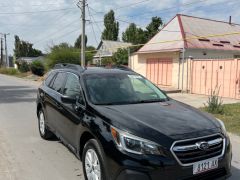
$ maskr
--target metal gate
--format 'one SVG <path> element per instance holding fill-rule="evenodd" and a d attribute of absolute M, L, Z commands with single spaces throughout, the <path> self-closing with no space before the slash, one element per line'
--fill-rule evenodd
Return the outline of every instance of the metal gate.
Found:
<path fill-rule="evenodd" d="M 171 86 L 172 84 L 172 59 L 166 58 L 156 58 L 152 59 L 147 59 L 147 73 L 146 71 L 147 78 L 157 85 Z"/>
<path fill-rule="evenodd" d="M 240 98 L 240 60 L 234 59 L 211 59 L 209 60 L 199 59 L 197 60 L 192 60 L 190 65 L 191 65 L 190 89 L 191 93 L 210 95 L 212 91 L 216 89 L 217 88 L 219 88 L 219 95 L 223 97 L 236 98 Z"/>

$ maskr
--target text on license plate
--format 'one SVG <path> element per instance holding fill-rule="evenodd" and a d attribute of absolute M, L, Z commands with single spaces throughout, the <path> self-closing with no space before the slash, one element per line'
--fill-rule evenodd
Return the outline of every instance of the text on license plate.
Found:
<path fill-rule="evenodd" d="M 197 162 L 193 164 L 193 174 L 197 174 L 205 172 L 210 170 L 215 169 L 218 167 L 218 160 L 217 158 L 213 158 L 211 159 L 210 159 L 202 161 Z"/>

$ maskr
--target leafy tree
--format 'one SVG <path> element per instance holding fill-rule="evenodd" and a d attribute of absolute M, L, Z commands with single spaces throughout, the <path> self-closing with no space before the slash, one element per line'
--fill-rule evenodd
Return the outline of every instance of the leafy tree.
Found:
<path fill-rule="evenodd" d="M 138 30 L 135 24 L 133 23 L 131 23 L 127 29 L 126 28 L 125 32 L 122 33 L 122 40 L 125 42 L 129 42 L 135 44 L 139 43 L 138 42 L 137 32 Z"/>
<path fill-rule="evenodd" d="M 30 43 L 26 41 L 20 40 L 20 39 L 16 34 L 15 37 L 15 46 L 14 53 L 16 57 L 17 58 L 26 56 L 24 57 L 36 57 L 42 55 L 42 52 L 39 50 L 33 48 L 33 44 Z"/>
<path fill-rule="evenodd" d="M 118 39 L 119 28 L 119 24 L 115 19 L 114 11 L 112 10 L 110 10 L 106 15 L 105 13 L 104 20 L 104 24 L 105 28 L 102 34 L 102 39 L 105 40 L 110 40 L 117 41 Z"/>
<path fill-rule="evenodd" d="M 129 42 L 135 45 L 138 44 L 144 44 L 148 41 L 147 40 L 146 34 L 144 30 L 140 28 L 137 28 L 135 24 L 133 23 L 132 22 L 122 35 L 122 40 L 125 42 Z M 133 52 L 139 49 L 142 46 L 131 47 L 131 52 Z"/>
<path fill-rule="evenodd" d="M 66 43 L 62 43 L 58 45 L 56 45 L 50 48 L 50 52 L 47 56 L 46 61 L 47 67 L 50 68 L 54 67 L 55 64 L 60 63 L 65 63 L 80 64 L 80 52 L 78 48 L 75 48 L 70 45 Z M 86 64 L 92 61 L 94 55 L 94 51 L 92 52 L 87 52 L 86 53 Z M 91 51 L 93 50 L 95 50 L 95 48 L 90 46 L 90 47 L 87 47 L 86 50 L 90 50 L 87 48 L 90 48 Z"/>
<path fill-rule="evenodd" d="M 118 65 L 127 65 L 128 63 L 128 50 L 125 48 L 121 48 L 117 50 L 118 51 L 114 53 L 113 56 L 113 62 Z"/>
<path fill-rule="evenodd" d="M 150 22 L 146 28 L 146 30 L 141 29 L 143 28 L 138 28 L 135 23 L 131 23 L 125 31 L 125 32 L 122 33 L 122 40 L 125 42 L 129 42 L 135 45 L 138 44 L 144 44 L 156 34 L 159 32 L 159 27 L 162 26 L 163 23 L 160 17 L 152 17 L 152 21 Z M 142 45 L 141 45 L 131 48 L 131 52 L 137 51 Z"/>
<path fill-rule="evenodd" d="M 113 60 L 112 57 L 103 57 L 101 63 L 103 65 L 112 65 L 113 64 Z"/>
<path fill-rule="evenodd" d="M 161 18 L 156 16 L 157 17 L 152 17 L 152 21 L 150 22 L 146 28 L 147 31 L 146 32 L 148 39 L 148 40 L 152 38 L 154 36 L 159 32 L 159 27 L 163 25 L 162 19 Z"/>
<path fill-rule="evenodd" d="M 76 39 L 74 46 L 76 48 L 82 49 L 81 48 L 81 41 L 82 35 L 78 35 L 80 36 Z M 87 46 L 87 42 L 88 40 L 87 35 L 85 35 L 85 48 Z"/>

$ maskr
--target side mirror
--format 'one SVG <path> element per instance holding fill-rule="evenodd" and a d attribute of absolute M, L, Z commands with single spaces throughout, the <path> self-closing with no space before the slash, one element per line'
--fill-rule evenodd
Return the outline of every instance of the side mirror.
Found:
<path fill-rule="evenodd" d="M 76 98 L 75 98 L 68 96 L 62 96 L 61 99 L 63 103 L 70 104 L 75 104 L 76 102 Z"/>

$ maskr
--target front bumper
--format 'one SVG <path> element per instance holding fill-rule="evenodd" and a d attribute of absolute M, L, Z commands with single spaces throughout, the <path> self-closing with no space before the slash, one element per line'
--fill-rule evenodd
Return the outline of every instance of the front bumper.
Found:
<path fill-rule="evenodd" d="M 228 137 L 226 141 L 225 154 L 219 158 L 218 164 L 218 168 L 198 175 L 193 175 L 193 166 L 182 166 L 177 162 L 173 156 L 168 158 L 145 157 L 143 156 L 140 157 L 132 154 L 130 156 L 122 153 L 117 150 L 113 152 L 114 156 L 108 158 L 108 163 L 109 167 L 108 167 L 110 179 L 123 180 L 157 180 L 162 179 L 173 180 L 180 179 L 178 180 L 187 179 L 225 179 L 231 175 L 231 164 L 232 154 L 231 145 Z"/>

